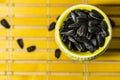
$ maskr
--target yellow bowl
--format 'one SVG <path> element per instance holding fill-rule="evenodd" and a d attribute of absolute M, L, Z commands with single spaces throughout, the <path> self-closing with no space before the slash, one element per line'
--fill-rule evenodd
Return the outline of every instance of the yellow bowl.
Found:
<path fill-rule="evenodd" d="M 98 8 L 94 6 L 85 4 L 78 4 L 80 5 L 76 5 L 71 7 L 64 12 L 63 13 L 58 20 L 56 24 L 55 33 L 55 39 L 57 44 L 62 51 L 71 58 L 75 60 L 90 60 L 95 58 L 105 52 L 105 51 L 108 47 L 111 40 L 112 35 L 112 31 L 110 22 L 108 18 L 105 13 Z M 101 15 L 105 18 L 104 19 L 106 22 L 108 26 L 108 29 L 109 35 L 110 36 L 106 37 L 105 42 L 103 46 L 104 47 L 101 47 L 94 52 L 92 53 L 88 52 L 90 51 L 84 52 L 77 52 L 69 50 L 64 44 L 61 39 L 59 29 L 61 28 L 63 21 L 65 21 L 68 14 L 73 10 L 75 10 L 76 9 L 82 9 L 80 10 L 84 9 L 89 10 L 91 11 L 92 9 L 96 10 L 101 14 L 103 14 Z"/>

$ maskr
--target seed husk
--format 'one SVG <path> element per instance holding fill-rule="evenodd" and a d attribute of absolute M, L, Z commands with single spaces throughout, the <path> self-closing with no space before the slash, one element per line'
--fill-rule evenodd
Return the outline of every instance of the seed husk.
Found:
<path fill-rule="evenodd" d="M 92 18 L 99 20 L 103 20 L 104 17 L 98 12 L 96 10 L 92 10 L 89 14 Z"/>
<path fill-rule="evenodd" d="M 55 52 L 55 56 L 56 58 L 60 58 L 61 54 L 61 53 L 60 49 L 56 49 Z"/>
<path fill-rule="evenodd" d="M 23 49 L 24 47 L 23 39 L 17 39 L 17 44 L 18 42 L 19 47 Z"/>
<path fill-rule="evenodd" d="M 76 22 L 76 19 L 77 15 L 73 12 L 71 12 L 70 15 L 71 16 L 73 21 Z"/>
<path fill-rule="evenodd" d="M 98 46 L 101 47 L 104 45 L 105 39 L 106 38 L 104 38 L 99 34 L 98 33 L 97 38 Z"/>
<path fill-rule="evenodd" d="M 2 25 L 7 29 L 11 28 L 10 27 L 10 26 L 6 19 L 2 19 L 1 22 Z"/>
<path fill-rule="evenodd" d="M 29 46 L 27 49 L 28 52 L 32 52 L 35 51 L 36 47 L 37 46 L 32 45 L 34 46 Z"/>
<path fill-rule="evenodd" d="M 88 27 L 84 24 L 82 24 L 77 30 L 77 35 L 80 36 L 86 36 L 88 31 Z"/>
<path fill-rule="evenodd" d="M 68 36 L 72 36 L 76 33 L 75 32 L 74 30 L 70 30 L 66 32 L 61 32 L 60 34 Z"/>
<path fill-rule="evenodd" d="M 99 23 L 99 21 L 95 20 L 90 20 L 88 23 L 89 26 L 97 26 Z"/>
<path fill-rule="evenodd" d="M 49 26 L 48 31 L 53 31 L 51 30 L 55 29 L 55 27 L 56 23 L 54 22 L 52 22 Z"/>
<path fill-rule="evenodd" d="M 80 18 L 87 19 L 88 18 L 87 15 L 88 14 L 86 14 L 82 11 L 80 9 L 76 9 L 78 10 L 75 10 L 75 12 L 79 17 Z"/>
<path fill-rule="evenodd" d="M 89 32 L 92 33 L 96 34 L 97 33 L 101 32 L 101 29 L 99 27 L 95 26 L 90 26 L 88 29 Z"/>

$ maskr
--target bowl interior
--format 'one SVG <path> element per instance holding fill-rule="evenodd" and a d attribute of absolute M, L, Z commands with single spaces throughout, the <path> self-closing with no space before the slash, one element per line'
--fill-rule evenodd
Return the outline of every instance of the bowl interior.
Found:
<path fill-rule="evenodd" d="M 83 4 L 78 4 L 80 5 L 76 5 L 72 7 L 71 7 L 68 9 L 61 15 L 56 24 L 55 34 L 55 38 L 56 42 L 62 51 L 66 53 L 68 55 L 72 57 L 77 57 L 81 58 L 86 57 L 87 58 L 91 56 L 95 56 L 99 54 L 104 52 L 107 48 L 111 39 L 112 33 L 111 26 L 109 20 L 105 14 L 105 12 L 104 14 L 101 10 L 94 6 Z M 106 37 L 105 42 L 103 47 L 101 47 L 91 54 L 89 51 L 85 52 L 81 52 L 77 51 L 77 52 L 69 50 L 64 44 L 61 39 L 59 29 L 63 26 L 61 26 L 63 22 L 64 21 L 65 21 L 68 14 L 73 10 L 75 10 L 76 9 L 82 9 L 80 10 L 84 9 L 89 10 L 91 11 L 92 9 L 96 10 L 101 14 L 103 15 L 104 19 L 106 22 L 108 26 L 108 29 L 109 35 L 110 36 Z"/>

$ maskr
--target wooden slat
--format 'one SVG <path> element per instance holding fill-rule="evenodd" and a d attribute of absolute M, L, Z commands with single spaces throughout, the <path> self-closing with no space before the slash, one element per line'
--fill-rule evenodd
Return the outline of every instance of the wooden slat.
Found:
<path fill-rule="evenodd" d="M 47 0 L 23 0 L 25 1 L 21 0 L 12 0 L 12 3 L 21 4 L 46 4 L 47 2 Z"/>
<path fill-rule="evenodd" d="M 12 25 L 26 26 L 36 26 L 45 25 L 43 26 L 47 25 L 47 18 L 12 18 Z"/>
<path fill-rule="evenodd" d="M 10 46 L 8 45 L 9 43 L 8 42 L 10 41 L 8 40 L 0 40 L 0 48 L 8 48 Z"/>
<path fill-rule="evenodd" d="M 120 76 L 113 76 L 109 75 L 111 76 L 107 75 L 109 76 L 88 76 L 88 80 L 97 80 L 95 79 L 100 80 L 120 80 Z"/>
<path fill-rule="evenodd" d="M 84 70 L 84 65 L 79 63 L 74 64 L 76 63 L 52 63 L 54 64 L 50 64 L 50 71 L 57 72 L 83 72 Z"/>
<path fill-rule="evenodd" d="M 113 38 L 110 43 L 109 49 L 120 49 L 119 43 L 120 45 L 120 40 L 119 39 L 115 39 Z M 113 33 L 114 33 L 114 32 L 113 31 Z"/>
<path fill-rule="evenodd" d="M 11 77 L 10 75 L 10 80 L 25 80 L 23 79 L 28 80 L 41 80 L 39 79 L 44 80 L 46 80 L 46 76 L 44 75 L 12 75 Z"/>
<path fill-rule="evenodd" d="M 63 13 L 63 12 L 69 8 L 70 7 L 50 7 L 50 15 L 59 15 Z"/>
<path fill-rule="evenodd" d="M 120 6 L 96 6 L 99 8 L 106 14 L 109 15 L 120 15 L 120 11 L 118 10 L 120 10 Z"/>
<path fill-rule="evenodd" d="M 3 72 L 1 71 L 6 71 L 7 67 L 6 69 L 7 65 L 6 63 L 0 63 L 0 71 Z"/>
<path fill-rule="evenodd" d="M 7 0 L 0 0 L 0 4 L 4 4 L 7 3 Z"/>
<path fill-rule="evenodd" d="M 12 66 L 11 71 L 15 71 L 22 72 L 20 71 L 24 72 L 28 71 L 29 72 L 30 71 L 31 72 L 35 71 L 33 72 L 42 71 L 47 71 L 47 64 L 43 64 L 41 63 L 37 64 L 35 63 L 36 64 L 32 63 L 25 64 L 27 63 L 23 64 L 25 63 L 18 64 L 20 63 L 16 64 L 18 63 L 12 63 Z"/>
<path fill-rule="evenodd" d="M 12 60 L 48 60 L 48 52 L 39 52 L 35 51 L 31 53 L 30 53 L 26 51 L 22 52 L 12 52 Z M 37 66 L 37 65 L 36 64 L 36 66 Z"/>
<path fill-rule="evenodd" d="M 49 80 L 63 80 L 64 77 L 64 80 L 84 80 L 84 77 L 79 75 L 62 75 L 58 76 L 56 75 L 52 75 L 52 77 L 51 75 Z"/>
<path fill-rule="evenodd" d="M 88 71 L 91 72 L 120 72 L 120 67 L 119 69 L 120 65 L 120 64 L 114 63 L 101 63 L 97 64 L 91 63 L 92 64 L 88 64 Z"/>
<path fill-rule="evenodd" d="M 4 75 L 0 75 L 0 80 L 6 80 L 6 76 Z"/>
<path fill-rule="evenodd" d="M 120 28 L 113 28 L 113 32 L 112 33 L 113 37 L 120 37 Z"/>
<path fill-rule="evenodd" d="M 12 13 L 18 15 L 22 14 L 33 15 L 37 15 L 35 14 L 40 15 L 47 15 L 47 7 L 28 7 L 30 8 L 26 7 L 12 7 Z M 34 11 L 33 12 L 33 10 L 34 10 Z"/>
<path fill-rule="evenodd" d="M 3 51 L 1 52 L 0 53 L 0 60 L 7 60 L 8 58 L 8 52 L 7 51 Z"/>
<path fill-rule="evenodd" d="M 50 4 L 75 4 L 82 3 L 82 0 L 75 0 L 77 1 L 71 0 L 63 0 L 65 1 L 59 0 L 50 0 Z"/>
<path fill-rule="evenodd" d="M 3 15 L 8 14 L 8 7 L 2 6 L 0 8 L 0 14 L 5 14 Z M 0 1 L 1 1 L 2 0 L 0 0 Z"/>
<path fill-rule="evenodd" d="M 114 0 L 116 1 L 112 0 L 93 0 L 95 1 L 91 0 L 87 0 L 88 4 L 120 4 L 120 1 L 118 0 Z"/>
<path fill-rule="evenodd" d="M 100 60 L 103 61 L 101 60 L 106 61 L 108 60 L 109 61 L 113 60 L 111 61 L 120 61 L 120 57 L 119 59 L 120 55 L 120 51 L 118 50 L 108 50 L 100 56 L 95 59 L 96 60 Z"/>
<path fill-rule="evenodd" d="M 12 29 L 12 36 L 14 37 L 18 37 L 16 36 L 21 37 L 47 37 L 49 35 L 47 34 L 48 30 L 46 29 L 33 29 L 27 28 L 29 29 Z"/>

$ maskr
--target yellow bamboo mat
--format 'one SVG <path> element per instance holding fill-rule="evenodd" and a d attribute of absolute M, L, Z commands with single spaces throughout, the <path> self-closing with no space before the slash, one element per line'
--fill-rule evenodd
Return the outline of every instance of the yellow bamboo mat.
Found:
<path fill-rule="evenodd" d="M 11 29 L 7 29 L 3 28 L 0 24 L 0 80 L 120 80 L 120 0 L 0 0 L 0 19 L 4 18 L 8 20 L 11 25 Z M 50 32 L 48 32 L 48 26 L 51 22 L 56 21 L 56 17 L 59 15 L 68 8 L 76 4 L 84 4 L 82 3 L 95 5 L 104 11 L 109 17 L 115 21 L 116 25 L 113 29 L 113 38 L 109 48 L 103 55 L 94 60 L 85 62 L 77 61 L 72 60 L 62 53 L 61 57 L 57 60 L 54 56 L 54 50 L 58 47 L 55 42 L 54 37 L 54 30 Z M 37 50 L 35 52 L 29 53 L 26 50 L 27 47 L 32 45 L 36 45 L 37 46 Z M 16 41 L 19 38 L 23 38 L 24 42 L 24 49 L 20 49 Z"/>

